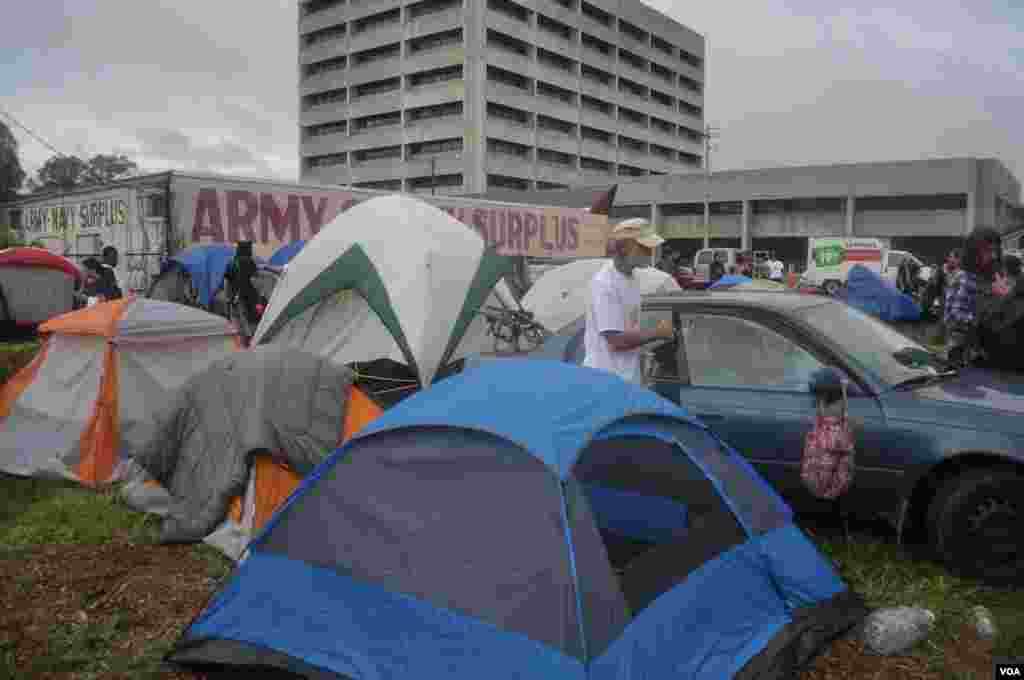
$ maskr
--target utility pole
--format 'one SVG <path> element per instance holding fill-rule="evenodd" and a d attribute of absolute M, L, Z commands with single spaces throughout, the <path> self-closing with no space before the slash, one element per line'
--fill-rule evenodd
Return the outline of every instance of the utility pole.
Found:
<path fill-rule="evenodd" d="M 704 184 L 705 184 L 703 213 L 704 239 L 704 243 L 703 248 L 710 248 L 710 193 L 711 171 L 711 151 L 715 148 L 711 141 L 718 138 L 719 134 L 719 129 L 707 123 L 702 134 L 704 145 L 704 156 L 703 160 L 704 170 Z"/>
<path fill-rule="evenodd" d="M 431 158 L 431 195 L 436 195 L 436 158 Z"/>

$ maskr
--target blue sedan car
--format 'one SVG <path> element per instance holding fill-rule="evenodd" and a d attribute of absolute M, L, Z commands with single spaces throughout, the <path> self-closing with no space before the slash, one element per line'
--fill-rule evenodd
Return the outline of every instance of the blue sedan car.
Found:
<path fill-rule="evenodd" d="M 803 488 L 799 474 L 804 438 L 813 425 L 816 409 L 811 377 L 830 367 L 847 383 L 851 421 L 857 438 L 857 471 L 854 484 L 842 502 L 853 514 L 882 515 L 900 529 L 913 525 L 925 528 L 939 557 L 959 571 L 996 580 L 1013 580 L 1024 571 L 1024 377 L 979 369 L 952 370 L 942 358 L 860 310 L 829 298 L 792 293 L 748 290 L 675 293 L 644 298 L 642 317 L 646 325 L 669 319 L 676 329 L 676 339 L 646 353 L 643 378 L 650 388 L 690 410 L 745 456 L 797 509 L 820 510 L 822 506 Z M 581 364 L 583 357 L 583 320 L 549 340 L 535 355 Z"/>

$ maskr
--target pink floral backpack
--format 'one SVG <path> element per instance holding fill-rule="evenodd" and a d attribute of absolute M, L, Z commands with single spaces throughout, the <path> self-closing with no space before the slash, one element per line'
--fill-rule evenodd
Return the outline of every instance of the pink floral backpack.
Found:
<path fill-rule="evenodd" d="M 801 465 L 801 477 L 808 490 L 816 497 L 829 500 L 834 500 L 846 492 L 852 483 L 855 471 L 855 447 L 853 434 L 848 421 L 848 406 L 845 383 L 842 388 L 842 408 L 841 415 L 825 415 L 821 399 L 817 400 L 817 413 L 814 427 L 806 436 Z"/>

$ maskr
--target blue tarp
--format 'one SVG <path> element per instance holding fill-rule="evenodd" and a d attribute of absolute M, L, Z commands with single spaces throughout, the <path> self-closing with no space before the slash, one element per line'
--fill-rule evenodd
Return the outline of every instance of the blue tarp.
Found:
<path fill-rule="evenodd" d="M 899 291 L 894 285 L 863 265 L 856 265 L 850 269 L 846 288 L 840 296 L 849 304 L 884 321 L 918 321 L 921 317 L 921 309 L 913 298 Z"/>
<path fill-rule="evenodd" d="M 724 276 L 709 287 L 711 289 L 730 287 L 735 285 L 751 283 L 753 282 L 751 278 L 739 275 L 727 275 Z"/>
<path fill-rule="evenodd" d="M 270 258 L 268 262 L 271 266 L 282 267 L 291 261 L 302 249 L 306 245 L 306 240 L 297 240 L 284 245 L 275 252 Z"/>
<path fill-rule="evenodd" d="M 192 283 L 198 294 L 200 302 L 204 307 L 209 307 L 214 297 L 223 285 L 226 271 L 235 254 L 235 246 L 224 244 L 193 246 L 173 256 L 170 261 L 176 262 L 184 268 L 190 275 Z M 253 257 L 257 264 L 261 264 L 265 261 L 259 257 Z"/>

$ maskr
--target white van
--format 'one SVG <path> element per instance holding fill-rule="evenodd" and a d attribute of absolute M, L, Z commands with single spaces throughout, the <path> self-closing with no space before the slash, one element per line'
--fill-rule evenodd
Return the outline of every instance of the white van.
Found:
<path fill-rule="evenodd" d="M 837 292 L 847 281 L 850 268 L 858 264 L 863 265 L 882 276 L 886 246 L 881 240 L 868 238 L 829 237 L 808 239 L 808 265 L 803 278 L 809 284 L 820 287 L 830 294 Z"/>
<path fill-rule="evenodd" d="M 728 273 L 731 267 L 739 267 L 751 261 L 751 252 L 733 248 L 708 248 L 699 250 L 694 258 L 694 274 L 699 278 L 709 279 L 711 264 L 716 261 L 722 264 L 725 272 Z"/>
<path fill-rule="evenodd" d="M 826 238 L 810 238 L 808 244 L 808 266 L 804 276 L 805 282 L 825 289 L 829 294 L 833 294 L 847 281 L 850 268 L 858 264 L 866 267 L 892 283 L 896 283 L 901 264 L 908 259 L 914 261 L 920 268 L 919 277 L 925 279 L 930 275 L 930 268 L 923 265 L 919 258 L 906 251 L 890 250 L 884 241 L 874 238 L 828 237 Z"/>

